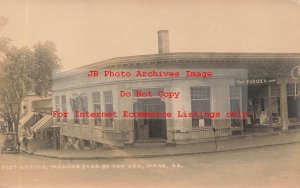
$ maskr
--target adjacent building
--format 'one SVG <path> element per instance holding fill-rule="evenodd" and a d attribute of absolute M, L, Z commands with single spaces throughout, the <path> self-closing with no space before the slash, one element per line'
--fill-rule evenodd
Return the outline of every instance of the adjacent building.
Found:
<path fill-rule="evenodd" d="M 24 136 L 30 138 L 30 146 L 38 148 L 59 148 L 57 143 L 59 139 L 59 128 L 61 127 L 53 125 L 52 112 L 52 95 L 45 97 L 41 97 L 34 95 L 29 95 L 22 101 L 22 117 L 20 120 L 20 128 L 19 135 L 21 139 Z"/>

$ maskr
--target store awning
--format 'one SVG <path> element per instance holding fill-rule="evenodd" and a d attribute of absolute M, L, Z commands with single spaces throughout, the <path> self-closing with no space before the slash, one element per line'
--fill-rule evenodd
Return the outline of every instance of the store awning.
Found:
<path fill-rule="evenodd" d="M 43 131 L 49 129 L 51 126 L 52 128 L 53 123 L 52 116 L 50 115 L 44 115 L 44 117 L 43 117 L 33 126 L 32 127 L 32 131 L 35 132 Z"/>
<path fill-rule="evenodd" d="M 22 127 L 24 128 L 29 126 L 29 127 L 35 124 L 36 122 L 36 113 L 32 112 L 27 112 L 25 116 L 21 118 L 19 122 Z"/>

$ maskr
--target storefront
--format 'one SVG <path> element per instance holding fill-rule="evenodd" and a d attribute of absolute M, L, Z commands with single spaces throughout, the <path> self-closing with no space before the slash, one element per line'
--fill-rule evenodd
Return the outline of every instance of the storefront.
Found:
<path fill-rule="evenodd" d="M 243 96 L 247 98 L 244 102 L 243 107 L 248 113 L 247 120 L 243 122 L 243 128 L 240 128 L 245 132 L 268 132 L 291 129 L 300 126 L 299 109 L 299 84 L 297 80 L 293 79 L 287 75 L 285 77 L 273 75 L 274 76 L 265 77 L 261 77 L 249 78 L 245 80 L 236 80 L 236 85 L 242 87 Z M 239 107 L 235 107 L 236 111 Z M 234 125 L 232 124 L 232 125 L 234 129 Z"/>

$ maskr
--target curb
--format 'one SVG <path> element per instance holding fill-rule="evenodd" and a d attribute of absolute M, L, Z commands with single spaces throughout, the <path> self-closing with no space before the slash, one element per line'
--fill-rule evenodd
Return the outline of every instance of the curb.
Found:
<path fill-rule="evenodd" d="M 31 155 L 47 158 L 63 160 L 95 160 L 114 159 L 123 159 L 142 158 L 150 158 L 161 157 L 176 156 L 193 155 L 204 154 L 219 153 L 237 151 L 247 150 L 251 149 L 264 148 L 268 147 L 285 145 L 294 144 L 299 144 L 300 142 L 300 141 L 296 141 L 294 142 L 289 142 L 285 143 L 273 144 L 257 146 L 253 146 L 238 148 L 221 150 L 207 151 L 192 152 L 178 153 L 157 154 L 148 154 L 121 156 L 97 157 L 68 157 L 52 156 L 40 154 L 35 154 L 34 152 L 30 152 L 22 150 L 21 151 L 26 154 Z"/>

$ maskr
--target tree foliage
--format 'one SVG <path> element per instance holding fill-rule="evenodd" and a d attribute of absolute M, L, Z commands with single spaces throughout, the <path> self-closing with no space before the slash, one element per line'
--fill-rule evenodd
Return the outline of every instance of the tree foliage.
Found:
<path fill-rule="evenodd" d="M 60 68 L 59 59 L 57 55 L 54 43 L 47 41 L 48 42 L 35 44 L 32 50 L 25 47 L 17 50 L 13 50 L 6 54 L 6 56 L 0 67 L 0 82 L 1 86 L 0 91 L 0 104 L 1 102 L 0 115 L 6 120 L 14 124 L 14 131 L 18 132 L 18 126 L 20 118 L 21 110 L 21 104 L 25 97 L 29 94 L 35 94 L 39 96 L 45 96 L 51 92 L 52 86 L 52 72 Z"/>
<path fill-rule="evenodd" d="M 49 41 L 47 41 L 43 43 L 40 42 L 35 45 L 34 46 L 33 60 L 31 66 L 32 70 L 31 77 L 34 81 L 35 82 L 31 85 L 34 87 L 32 92 L 40 96 L 46 96 L 49 92 L 52 86 L 52 73 L 55 72 L 60 69 L 61 65 L 59 63 L 60 60 L 56 53 L 56 48 L 54 43 Z"/>
<path fill-rule="evenodd" d="M 49 41 L 36 43 L 32 48 L 24 47 L 19 49 L 15 48 L 8 48 L 7 45 L 2 47 L 1 44 L 1 36 L 0 39 L 0 51 L 4 52 L 5 56 L 0 60 L 0 116 L 5 119 L 8 123 L 10 131 L 18 132 L 18 128 L 21 112 L 21 103 L 28 94 L 35 94 L 39 96 L 46 96 L 51 92 L 52 86 L 52 72 L 60 69 L 60 60 L 57 54 L 56 48 L 54 43 Z M 0 16 L 0 18 L 0 30 L 8 22 Z"/>

